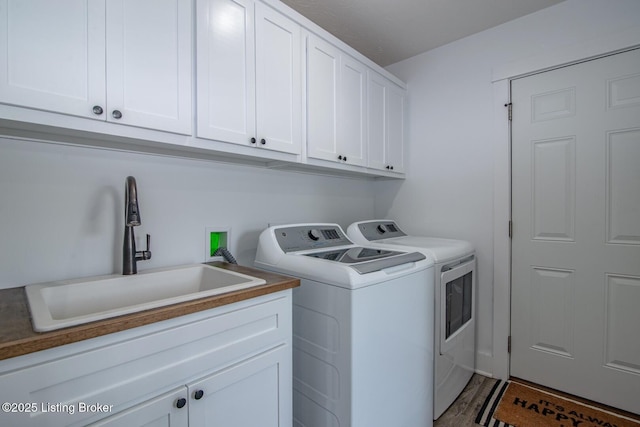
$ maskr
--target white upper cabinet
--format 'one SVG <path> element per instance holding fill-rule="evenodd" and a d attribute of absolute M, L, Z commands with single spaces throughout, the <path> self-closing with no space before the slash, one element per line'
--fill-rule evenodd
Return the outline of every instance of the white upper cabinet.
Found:
<path fill-rule="evenodd" d="M 70 0 L 52 2 L 47 0 L 0 0 L 0 102 L 20 106 L 124 124 L 185 134 L 191 134 L 191 3 L 187 0 Z"/>
<path fill-rule="evenodd" d="M 301 148 L 302 100 L 301 38 L 299 25 L 266 5 L 248 0 L 197 0 L 197 136 L 247 146 L 254 146 L 286 153 L 300 154 Z"/>
<path fill-rule="evenodd" d="M 307 57 L 307 140 L 308 156 L 328 160 L 337 160 L 338 144 L 338 95 L 340 50 L 312 36 L 308 38 Z"/>
<path fill-rule="evenodd" d="M 191 51 L 191 4 L 189 0 L 108 0 L 107 5 L 107 50 L 107 120 L 154 129 L 190 134 L 192 117 L 191 104 Z"/>
<path fill-rule="evenodd" d="M 346 55 L 341 55 L 340 77 L 340 97 L 338 127 L 339 155 L 343 154 L 343 160 L 348 164 L 362 166 L 367 166 L 367 115 L 367 68 L 361 63 Z"/>
<path fill-rule="evenodd" d="M 307 57 L 307 135 L 308 157 L 366 167 L 367 161 L 366 109 L 367 101 L 367 67 L 326 42 L 311 35 L 308 40 Z"/>
<path fill-rule="evenodd" d="M 196 88 L 197 106 L 197 136 L 240 144 L 247 144 L 251 138 L 255 138 L 255 46 L 253 0 L 198 0 L 196 8 L 197 52 L 196 56 L 197 68 Z"/>
<path fill-rule="evenodd" d="M 0 126 L 33 134 L 39 139 L 59 140 L 58 133 L 83 137 L 92 134 L 91 144 L 110 148 L 115 141 L 134 150 L 163 151 L 166 147 L 208 157 L 217 154 L 252 162 L 268 161 L 271 168 L 298 165 L 372 176 L 402 178 L 406 90 L 402 83 L 351 48 L 276 0 L 0 0 Z"/>
<path fill-rule="evenodd" d="M 404 148 L 406 91 L 399 87 L 394 83 L 375 72 L 369 70 L 368 83 L 368 167 L 398 173 L 404 173 Z"/>
<path fill-rule="evenodd" d="M 405 133 L 406 129 L 405 125 L 406 107 L 406 90 L 402 89 L 393 83 L 390 83 L 387 101 L 388 108 L 387 109 L 387 156 L 388 162 L 385 169 L 400 173 L 405 173 L 404 149 L 405 145 Z"/>
<path fill-rule="evenodd" d="M 302 99 L 302 70 L 301 31 L 299 25 L 272 9 L 260 3 L 256 3 L 256 107 L 257 137 L 262 146 L 266 140 L 265 147 L 275 150 L 299 154 L 301 149 Z"/>
<path fill-rule="evenodd" d="M 105 107 L 106 82 L 105 67 L 105 0 L 71 0 L 58 1 L 42 0 L 0 0 L 0 102 L 10 104 L 92 118 L 96 118 L 92 111 L 94 105 Z"/>

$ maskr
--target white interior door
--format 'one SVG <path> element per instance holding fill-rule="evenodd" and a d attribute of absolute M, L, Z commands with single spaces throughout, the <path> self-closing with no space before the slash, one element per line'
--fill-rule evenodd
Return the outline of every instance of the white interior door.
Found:
<path fill-rule="evenodd" d="M 514 230 L 512 246 L 512 331 L 511 375 L 636 413 L 640 413 L 640 259 L 640 50 L 635 50 L 512 81 L 513 122 L 512 129 L 512 202 Z"/>

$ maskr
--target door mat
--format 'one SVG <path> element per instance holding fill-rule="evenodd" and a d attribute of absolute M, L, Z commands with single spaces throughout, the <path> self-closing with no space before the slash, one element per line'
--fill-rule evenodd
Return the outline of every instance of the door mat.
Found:
<path fill-rule="evenodd" d="M 486 427 L 630 427 L 640 427 L 640 422 L 619 414 L 613 413 L 596 407 L 512 381 L 498 381 L 487 398 L 474 422 Z"/>

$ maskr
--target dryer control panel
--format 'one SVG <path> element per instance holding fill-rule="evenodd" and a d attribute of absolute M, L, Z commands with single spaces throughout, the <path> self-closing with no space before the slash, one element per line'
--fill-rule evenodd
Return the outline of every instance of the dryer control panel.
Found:
<path fill-rule="evenodd" d="M 307 225 L 300 225 L 277 228 L 274 231 L 275 237 L 282 251 L 286 253 L 290 252 L 317 249 L 328 248 L 353 244 L 342 231 L 338 225 L 332 224 L 311 224 Z"/>
<path fill-rule="evenodd" d="M 406 236 L 406 235 L 397 225 L 394 221 L 383 220 L 379 221 L 362 222 L 358 224 L 358 229 L 365 239 L 369 241 Z"/>

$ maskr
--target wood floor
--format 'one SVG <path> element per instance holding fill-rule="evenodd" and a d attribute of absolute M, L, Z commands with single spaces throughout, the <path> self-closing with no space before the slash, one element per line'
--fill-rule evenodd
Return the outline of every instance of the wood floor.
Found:
<path fill-rule="evenodd" d="M 486 398 L 489 394 L 493 386 L 498 380 L 474 374 L 463 391 L 457 399 L 439 419 L 434 422 L 434 427 L 457 427 L 478 426 L 474 421 Z"/>
<path fill-rule="evenodd" d="M 474 374 L 468 384 L 460 395 L 456 400 L 440 418 L 434 422 L 433 427 L 477 427 L 475 419 L 492 388 L 498 380 Z M 536 388 L 587 404 L 631 419 L 640 422 L 640 415 L 631 413 L 561 392 L 518 379 L 511 380 L 526 384 L 532 387 Z"/>

